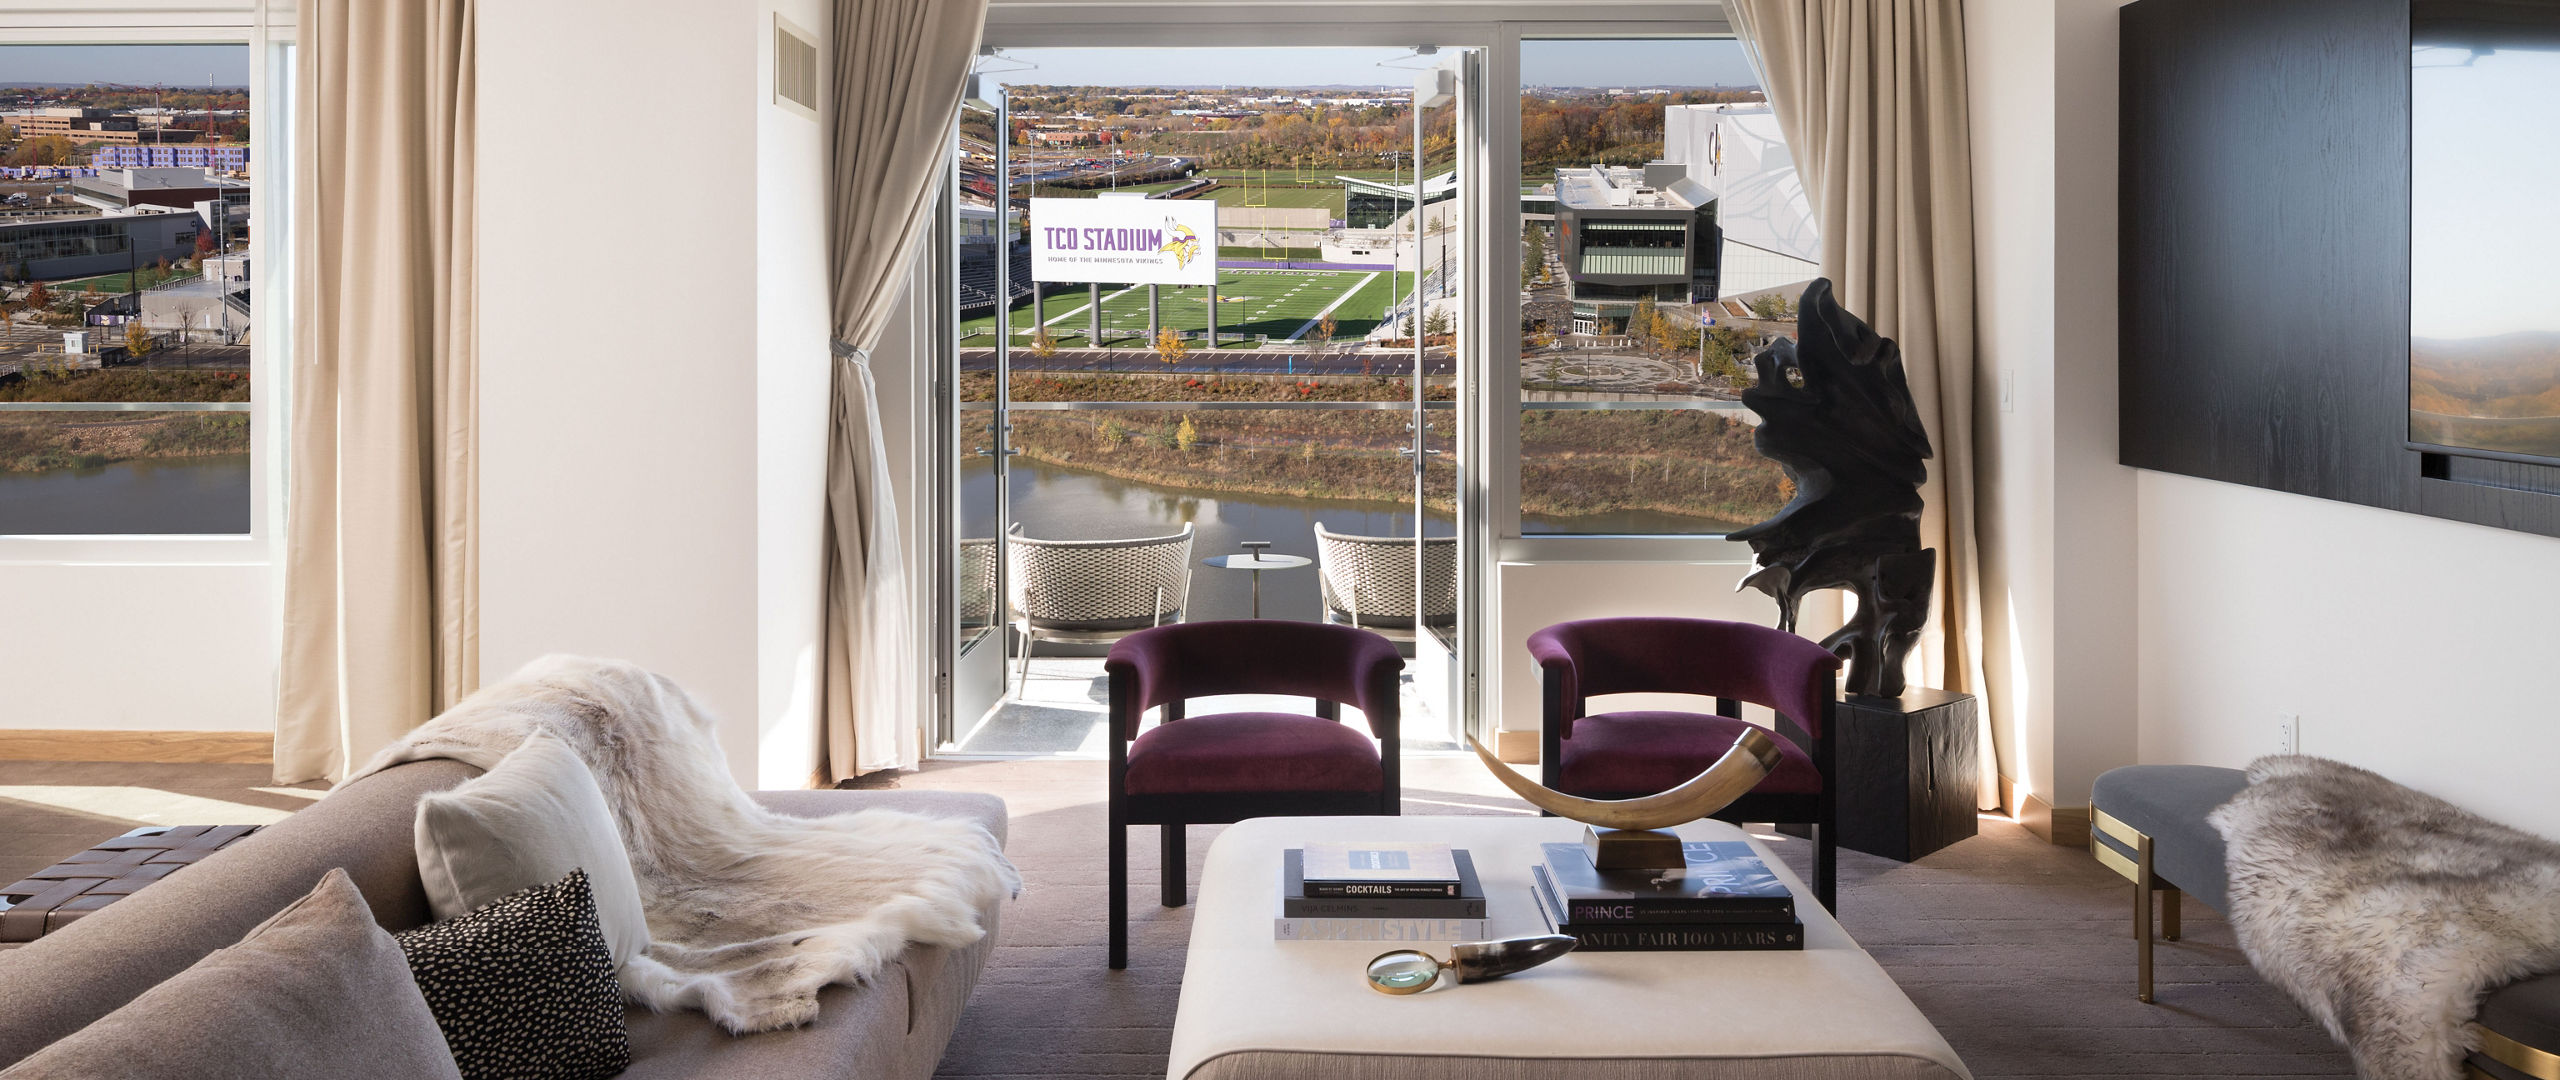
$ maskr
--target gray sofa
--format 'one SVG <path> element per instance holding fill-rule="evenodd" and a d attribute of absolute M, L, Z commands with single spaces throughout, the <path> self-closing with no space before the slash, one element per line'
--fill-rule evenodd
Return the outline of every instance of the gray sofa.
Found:
<path fill-rule="evenodd" d="M 313 888 L 327 868 L 343 867 L 361 889 L 382 927 L 398 932 L 430 918 L 411 840 L 415 805 L 421 794 L 454 786 L 478 772 L 458 762 L 435 760 L 404 765 L 345 785 L 303 811 L 54 934 L 0 955 L 0 1069 L 99 1018 L 217 949 L 233 944 L 258 923 Z M 872 984 L 824 990 L 819 1019 L 806 1028 L 742 1037 L 726 1035 L 697 1011 L 658 1015 L 637 1007 L 627 1012 L 634 1061 L 624 1078 L 820 1077 L 925 1078 L 935 1069 L 993 944 L 999 911 L 992 905 L 981 914 L 989 936 L 967 948 L 912 947 Z M 1007 832 L 1003 801 L 989 795 L 917 791 L 777 791 L 756 793 L 757 800 L 784 813 L 812 816 L 877 807 L 976 820 L 1002 842 Z"/>

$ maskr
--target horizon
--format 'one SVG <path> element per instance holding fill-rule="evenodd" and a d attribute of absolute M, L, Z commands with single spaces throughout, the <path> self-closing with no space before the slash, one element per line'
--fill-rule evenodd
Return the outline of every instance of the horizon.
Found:
<path fill-rule="evenodd" d="M 0 46 L 0 70 L 10 75 L 0 86 L 15 89 L 46 87 L 76 88 L 105 83 L 147 87 L 157 84 L 180 90 L 243 90 L 249 83 L 250 48 L 244 44 L 213 44 L 60 45 L 14 43 Z"/>

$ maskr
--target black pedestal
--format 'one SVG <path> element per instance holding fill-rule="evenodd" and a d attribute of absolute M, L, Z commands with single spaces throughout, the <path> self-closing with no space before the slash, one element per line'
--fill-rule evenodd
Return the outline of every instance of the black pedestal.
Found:
<path fill-rule="evenodd" d="M 1840 846 L 1907 863 L 1977 834 L 1979 775 L 1976 699 L 1970 695 L 1914 686 L 1895 699 L 1846 694 L 1836 712 L 1834 740 Z"/>

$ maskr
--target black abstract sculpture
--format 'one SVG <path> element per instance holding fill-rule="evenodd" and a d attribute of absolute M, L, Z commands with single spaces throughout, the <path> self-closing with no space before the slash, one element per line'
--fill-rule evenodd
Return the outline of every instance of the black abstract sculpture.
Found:
<path fill-rule="evenodd" d="M 1769 519 L 1729 535 L 1752 546 L 1757 568 L 1740 583 L 1769 593 L 1780 604 L 1780 629 L 1793 633 L 1802 596 L 1817 589 L 1844 587 L 1859 598 L 1855 616 L 1819 644 L 1848 660 L 1847 692 L 1892 697 L 1905 690 L 1904 660 L 1930 616 L 1936 552 L 1919 544 L 1920 492 L 1933 451 L 1908 388 L 1898 347 L 1837 303 L 1829 279 L 1815 279 L 1801 298 L 1798 341 L 1779 340 L 1754 356 L 1757 384 L 1740 396 L 1762 421 L 1754 437 L 1757 451 L 1779 464 L 1796 488 L 1791 500 Z"/>

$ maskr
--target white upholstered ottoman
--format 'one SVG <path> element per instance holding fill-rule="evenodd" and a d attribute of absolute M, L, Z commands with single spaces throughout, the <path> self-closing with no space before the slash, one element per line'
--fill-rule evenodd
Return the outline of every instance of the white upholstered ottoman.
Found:
<path fill-rule="evenodd" d="M 1583 1080 L 1944 1080 L 1970 1075 L 1937 1030 L 1776 859 L 1768 860 L 1797 892 L 1808 945 L 1803 952 L 1582 952 L 1500 980 L 1395 997 L 1372 991 L 1362 977 L 1366 960 L 1403 943 L 1272 940 L 1281 851 L 1314 840 L 1400 839 L 1445 841 L 1469 850 L 1487 892 L 1490 936 L 1544 933 L 1528 889 L 1538 843 L 1579 840 L 1583 826 L 1554 818 L 1434 817 L 1259 818 L 1229 827 L 1210 849 L 1199 895 L 1168 1068 L 1172 1080 L 1500 1080 L 1567 1077 Z M 1743 839 L 1736 827 L 1709 820 L 1678 829 L 1688 839 Z"/>

